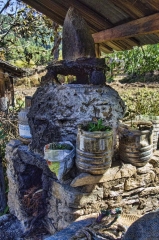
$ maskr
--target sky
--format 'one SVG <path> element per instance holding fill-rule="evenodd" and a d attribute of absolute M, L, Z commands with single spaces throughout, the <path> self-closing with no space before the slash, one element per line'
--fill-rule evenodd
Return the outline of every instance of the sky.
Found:
<path fill-rule="evenodd" d="M 7 12 L 7 13 L 11 13 L 15 12 L 16 7 L 17 5 L 17 1 L 15 0 L 10 0 L 9 8 L 8 6 L 7 9 L 6 9 L 1 13 L 4 14 Z M 0 0 L 0 12 L 1 12 L 5 5 L 8 1 L 9 0 Z"/>

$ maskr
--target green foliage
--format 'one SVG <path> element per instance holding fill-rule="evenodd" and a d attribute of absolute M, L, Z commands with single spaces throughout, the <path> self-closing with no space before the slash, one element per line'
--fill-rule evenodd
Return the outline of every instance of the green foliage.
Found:
<path fill-rule="evenodd" d="M 3 129 L 1 129 L 0 132 L 0 140 L 2 140 L 6 137 L 5 136 Z"/>
<path fill-rule="evenodd" d="M 96 122 L 89 122 L 84 128 L 84 130 L 92 132 L 97 131 L 109 131 L 112 129 L 108 126 L 103 125 L 103 121 L 104 120 L 100 119 Z"/>
<path fill-rule="evenodd" d="M 8 213 L 9 213 L 9 207 L 7 205 L 6 207 L 2 213 L 0 213 L 0 216 L 4 215 Z"/>
<path fill-rule="evenodd" d="M 122 99 L 125 101 L 127 108 L 127 110 L 125 116 L 125 120 L 129 120 L 134 118 L 138 115 L 144 115 L 159 116 L 159 109 L 158 105 L 159 101 L 159 94 L 158 90 L 154 89 L 153 90 L 151 89 L 146 88 L 142 89 L 139 89 L 135 91 L 128 91 L 121 94 Z"/>
<path fill-rule="evenodd" d="M 123 72 L 128 74 L 135 75 L 143 75 L 143 76 L 148 72 L 152 72 L 159 69 L 159 44 L 154 44 L 156 45 L 148 45 L 141 47 L 135 47 L 131 50 L 115 52 L 111 54 L 108 55 L 110 56 L 106 58 L 107 60 L 106 62 L 110 70 L 108 71 L 107 72 L 107 77 L 108 81 L 112 80 L 114 76 L 114 72 L 119 73 L 123 70 Z M 143 78 L 143 82 L 145 80 L 144 76 Z"/>
<path fill-rule="evenodd" d="M 8 180 L 6 172 L 7 168 L 7 165 L 5 157 L 5 153 L 6 145 L 10 139 L 16 139 L 18 136 L 18 113 L 24 105 L 24 100 L 19 96 L 18 95 L 15 99 L 15 107 L 10 107 L 8 111 L 9 112 L 4 113 L 0 112 L 0 155 L 2 159 L 2 163 L 5 181 L 5 184 L 6 189 L 5 191 L 7 196 L 8 190 Z M 9 210 L 7 205 L 3 213 L 0 213 L 0 216 L 4 214 L 8 213 Z"/>
<path fill-rule="evenodd" d="M 69 144 L 55 143 L 51 143 L 49 147 L 49 149 L 56 150 L 72 150 L 72 148 Z"/>
<path fill-rule="evenodd" d="M 53 29 L 53 22 L 44 15 L 36 11 L 32 8 L 28 6 L 21 1 L 15 0 L 11 0 L 4 10 L 2 5 L 3 12 L 0 16 L 0 44 L 2 49 L 3 47 L 5 54 L 5 58 L 7 61 L 11 60 L 11 63 L 16 65 L 17 61 L 23 61 L 22 67 L 32 67 L 33 63 L 37 65 L 41 65 L 48 64 L 53 58 L 52 51 L 53 45 L 55 45 L 55 33 L 59 35 L 59 39 L 61 39 L 61 27 L 57 26 Z M 56 49 L 56 46 L 53 47 Z"/>

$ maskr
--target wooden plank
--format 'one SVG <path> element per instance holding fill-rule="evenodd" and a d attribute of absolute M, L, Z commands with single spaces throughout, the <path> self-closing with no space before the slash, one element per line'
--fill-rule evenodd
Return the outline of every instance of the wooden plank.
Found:
<path fill-rule="evenodd" d="M 95 44 L 95 48 L 96 58 L 100 58 L 101 54 L 99 44 L 97 44 L 99 43 Z"/>
<path fill-rule="evenodd" d="M 106 44 L 104 43 L 103 43 L 99 45 L 100 49 L 101 52 L 108 53 L 112 53 L 113 51 L 113 49 Z"/>
<path fill-rule="evenodd" d="M 117 42 L 112 42 L 114 41 L 111 42 L 110 40 L 108 43 L 107 41 L 107 46 L 108 46 L 114 50 L 119 51 L 124 50 L 123 46 L 120 46 L 122 45 Z"/>
<path fill-rule="evenodd" d="M 146 1 L 146 4 L 150 10 L 150 5 L 152 9 L 154 11 L 159 11 L 159 1 L 157 0 L 149 0 L 151 1 Z"/>
<path fill-rule="evenodd" d="M 3 79 L 4 77 L 3 69 L 0 65 L 0 79 Z"/>
<path fill-rule="evenodd" d="M 64 5 L 59 5 L 61 4 L 54 2 L 56 1 L 47 0 L 43 1 L 45 0 L 34 0 L 34 2 L 35 2 L 46 8 L 51 10 L 52 12 L 57 14 L 58 15 L 63 17 L 61 18 L 65 18 L 66 12 L 67 14 L 67 9 L 62 6 Z"/>
<path fill-rule="evenodd" d="M 135 20 L 132 21 L 128 23 L 117 26 L 113 28 L 109 29 L 96 33 L 92 34 L 95 43 L 100 43 L 109 41 L 120 40 L 132 37 L 136 35 L 147 34 L 154 33 L 159 31 L 159 13 L 155 13 L 157 14 L 150 15 L 150 16 Z"/>
<path fill-rule="evenodd" d="M 143 17 L 146 15 L 150 15 L 151 13 L 147 12 L 149 11 L 149 9 L 145 9 L 145 7 L 143 3 L 138 0 L 132 1 L 115 0 L 111 0 L 112 3 L 120 9 L 121 9 L 130 16 L 131 16 L 132 19 L 135 19 Z"/>
<path fill-rule="evenodd" d="M 159 32 L 156 32 L 155 34 L 158 38 L 159 36 Z"/>

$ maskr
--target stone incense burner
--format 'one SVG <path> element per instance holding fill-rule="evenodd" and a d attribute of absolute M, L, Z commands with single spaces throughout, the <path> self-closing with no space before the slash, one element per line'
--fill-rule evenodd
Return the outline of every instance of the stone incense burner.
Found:
<path fill-rule="evenodd" d="M 42 79 L 42 84 L 37 90 L 33 96 L 32 103 L 28 116 L 29 125 L 31 130 L 32 138 L 31 142 L 29 146 L 18 140 L 13 140 L 8 143 L 6 150 L 6 157 L 8 164 L 8 173 L 9 185 L 8 204 L 12 215 L 16 216 L 22 227 L 23 231 L 28 233 L 38 226 L 43 226 L 51 235 L 64 228 L 77 219 L 93 213 L 99 213 L 101 209 L 119 207 L 123 207 L 124 212 L 137 212 L 140 214 L 145 212 L 149 209 L 153 209 L 157 203 L 157 199 L 155 194 L 145 199 L 151 203 L 145 206 L 144 195 L 154 193 L 159 189 L 154 187 L 153 183 L 158 181 L 157 173 L 155 171 L 155 167 L 157 163 L 149 164 L 142 168 L 138 169 L 130 164 L 121 165 L 118 159 L 116 159 L 110 169 L 103 175 L 93 175 L 78 171 L 75 164 L 67 175 L 65 181 L 61 182 L 58 180 L 54 173 L 50 171 L 44 158 L 44 146 L 49 143 L 63 141 L 70 141 L 75 147 L 77 134 L 77 128 L 81 123 L 91 121 L 95 118 L 102 118 L 105 124 L 111 126 L 114 130 L 115 136 L 119 120 L 123 117 L 125 110 L 125 105 L 117 92 L 106 84 L 105 73 L 106 69 L 105 60 L 96 58 L 95 53 L 94 43 L 86 23 L 75 9 L 70 8 L 65 19 L 63 33 L 63 60 L 55 62 L 49 65 L 47 75 Z M 67 75 L 74 75 L 75 81 L 70 84 L 59 84 L 58 74 Z M 142 190 L 148 183 L 149 189 Z"/>

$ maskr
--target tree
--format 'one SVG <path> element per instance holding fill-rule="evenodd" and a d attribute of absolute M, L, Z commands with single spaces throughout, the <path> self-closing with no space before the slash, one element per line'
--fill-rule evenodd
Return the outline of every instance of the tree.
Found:
<path fill-rule="evenodd" d="M 54 41 L 57 46 L 57 34 L 59 42 L 61 41 L 61 29 L 54 24 L 56 27 L 53 32 L 53 25 L 52 21 L 42 14 L 18 0 L 4 0 L 0 2 L 0 9 L 1 7 L 0 14 L 1 12 L 0 19 L 0 48 L 4 48 L 6 60 L 21 60 L 29 64 L 31 60 L 37 64 L 41 64 L 41 60 L 44 61 L 44 54 L 46 59 L 45 64 L 53 58 L 52 54 L 51 49 L 56 49 L 56 47 L 52 47 Z M 54 32 L 56 33 L 54 38 Z"/>

